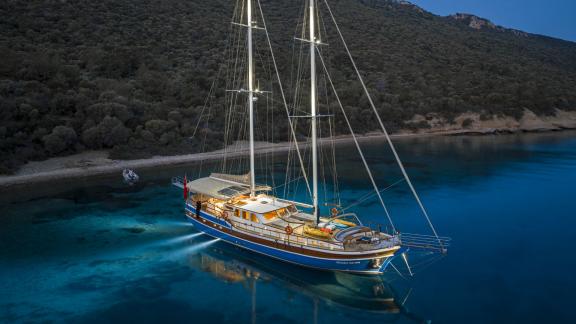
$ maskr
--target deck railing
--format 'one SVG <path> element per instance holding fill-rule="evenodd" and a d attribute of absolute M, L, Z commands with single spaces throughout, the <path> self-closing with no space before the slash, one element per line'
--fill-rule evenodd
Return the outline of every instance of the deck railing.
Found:
<path fill-rule="evenodd" d="M 415 249 L 431 250 L 438 251 L 445 253 L 451 242 L 451 238 L 447 237 L 438 237 L 430 235 L 426 235 L 409 233 L 401 233 L 400 236 L 401 244 L 404 246 Z"/>

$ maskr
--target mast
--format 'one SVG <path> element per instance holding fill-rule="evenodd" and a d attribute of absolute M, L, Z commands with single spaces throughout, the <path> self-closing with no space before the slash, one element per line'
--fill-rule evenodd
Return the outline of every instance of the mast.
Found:
<path fill-rule="evenodd" d="M 249 116 L 249 124 L 250 168 L 250 196 L 255 197 L 255 161 L 254 138 L 254 98 L 253 94 L 254 90 L 254 82 L 253 55 L 252 32 L 252 0 L 247 0 L 247 28 L 248 62 L 248 94 Z"/>
<path fill-rule="evenodd" d="M 311 90 L 310 94 L 311 116 L 312 129 L 311 133 L 312 139 L 312 168 L 313 190 L 312 194 L 313 208 L 313 212 L 317 223 L 319 223 L 318 188 L 318 173 L 317 150 L 317 120 L 316 113 L 317 115 L 316 106 L 316 71 L 315 52 L 316 48 L 315 25 L 315 0 L 309 0 L 309 31 L 310 53 L 310 82 Z"/>

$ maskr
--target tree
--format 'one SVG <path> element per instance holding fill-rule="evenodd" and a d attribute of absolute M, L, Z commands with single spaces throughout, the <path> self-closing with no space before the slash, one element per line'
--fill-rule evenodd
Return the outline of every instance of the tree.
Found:
<path fill-rule="evenodd" d="M 64 126 L 56 126 L 49 135 L 43 136 L 43 141 L 45 149 L 51 154 L 57 154 L 72 148 L 77 142 L 77 137 L 76 132 L 72 128 Z"/>
<path fill-rule="evenodd" d="M 158 137 L 162 135 L 164 133 L 176 127 L 176 123 L 172 121 L 160 120 L 150 120 L 146 122 L 146 130 L 147 130 L 151 132 Z"/>
<path fill-rule="evenodd" d="M 107 116 L 114 117 L 118 118 L 120 121 L 125 122 L 132 118 L 133 114 L 125 105 L 111 102 L 107 102 L 103 103 L 97 103 L 90 106 L 86 108 L 86 113 L 87 117 L 92 119 L 98 122 L 102 120 Z"/>
<path fill-rule="evenodd" d="M 106 148 L 111 148 L 117 145 L 126 143 L 131 135 L 131 131 L 118 119 L 115 117 L 106 116 L 97 126 L 90 127 L 83 132 L 82 139 L 83 143 L 88 147 L 93 149 Z"/>

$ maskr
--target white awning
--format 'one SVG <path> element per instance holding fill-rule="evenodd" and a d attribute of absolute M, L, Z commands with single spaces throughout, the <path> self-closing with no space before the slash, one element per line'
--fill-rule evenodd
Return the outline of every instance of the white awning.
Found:
<path fill-rule="evenodd" d="M 242 195 L 246 195 L 250 193 L 250 188 L 249 184 L 233 181 L 226 179 L 222 179 L 216 176 L 221 176 L 223 175 L 216 174 L 209 177 L 201 178 L 195 180 L 187 183 L 187 187 L 190 192 L 198 193 L 215 198 L 223 200 L 227 200 Z M 267 191 L 271 190 L 269 186 L 256 185 L 256 191 Z"/>
<path fill-rule="evenodd" d="M 250 193 L 249 187 L 235 185 L 228 182 L 209 177 L 204 178 L 200 178 L 193 181 L 187 183 L 187 187 L 190 192 L 198 193 L 215 198 L 223 200 L 227 200 L 234 197 L 241 195 Z"/>
<path fill-rule="evenodd" d="M 260 214 L 264 214 L 270 212 L 290 206 L 289 203 L 282 202 L 276 199 L 273 199 L 269 197 L 259 197 L 251 201 L 250 199 L 242 200 L 247 204 L 237 207 L 240 209 Z"/>

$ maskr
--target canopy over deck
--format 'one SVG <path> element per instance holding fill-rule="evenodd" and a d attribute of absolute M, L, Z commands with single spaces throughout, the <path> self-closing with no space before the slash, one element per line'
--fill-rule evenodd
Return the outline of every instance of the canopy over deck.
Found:
<path fill-rule="evenodd" d="M 245 176 L 226 175 L 216 174 L 212 174 L 211 176 L 197 179 L 188 183 L 187 182 L 187 187 L 190 192 L 197 193 L 223 200 L 227 200 L 238 196 L 250 194 L 250 186 L 246 183 L 232 180 L 242 180 Z M 267 191 L 271 190 L 269 186 L 257 185 L 256 187 L 256 191 Z"/>
<path fill-rule="evenodd" d="M 273 199 L 269 197 L 259 197 L 253 200 L 249 199 L 242 200 L 245 204 L 237 208 L 256 213 L 263 214 L 267 213 L 287 207 L 291 205 L 290 203 L 283 202 L 276 200 L 278 199 Z"/>

